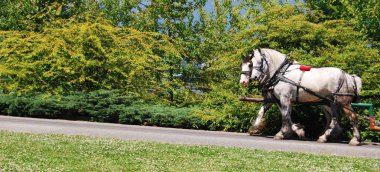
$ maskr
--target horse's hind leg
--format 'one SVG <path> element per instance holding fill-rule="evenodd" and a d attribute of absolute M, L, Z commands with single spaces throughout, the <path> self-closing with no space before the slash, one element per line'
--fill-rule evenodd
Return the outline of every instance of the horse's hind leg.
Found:
<path fill-rule="evenodd" d="M 353 130 L 353 137 L 348 144 L 356 146 L 360 145 L 361 140 L 360 129 L 359 131 L 358 120 L 358 115 L 353 109 L 351 105 L 346 105 L 348 106 L 344 106 L 343 110 L 345 113 L 349 118 L 352 124 Z"/>
<path fill-rule="evenodd" d="M 324 132 L 325 131 L 329 128 L 329 125 L 332 119 L 332 114 L 331 109 L 330 107 L 326 105 L 322 105 L 321 108 L 322 111 L 326 118 L 326 124 Z"/>
<path fill-rule="evenodd" d="M 322 109 L 324 112 L 327 118 L 326 130 L 325 131 L 323 135 L 321 135 L 317 141 L 317 142 L 322 143 L 326 142 L 332 133 L 334 129 L 337 126 L 338 122 L 337 118 L 339 113 L 339 109 L 337 104 L 332 104 L 330 107 L 326 106 L 322 107 Z M 327 116 L 328 114 L 329 116 L 329 117 Z"/>

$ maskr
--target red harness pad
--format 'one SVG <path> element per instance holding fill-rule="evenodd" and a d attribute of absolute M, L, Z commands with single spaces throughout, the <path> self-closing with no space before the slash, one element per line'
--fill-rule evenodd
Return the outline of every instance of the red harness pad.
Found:
<path fill-rule="evenodd" d="M 300 65 L 300 68 L 298 68 L 302 71 L 310 71 L 312 67 L 313 66 Z"/>

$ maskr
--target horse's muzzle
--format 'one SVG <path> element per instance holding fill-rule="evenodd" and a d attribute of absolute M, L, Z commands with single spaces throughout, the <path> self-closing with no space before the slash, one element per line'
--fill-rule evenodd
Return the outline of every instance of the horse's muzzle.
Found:
<path fill-rule="evenodd" d="M 247 87 L 249 83 L 250 82 L 244 81 L 243 80 L 240 84 L 243 86 Z"/>

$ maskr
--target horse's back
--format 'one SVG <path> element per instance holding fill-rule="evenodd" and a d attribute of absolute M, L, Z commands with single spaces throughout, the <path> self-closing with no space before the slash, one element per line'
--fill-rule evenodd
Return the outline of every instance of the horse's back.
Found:
<path fill-rule="evenodd" d="M 340 78 L 341 78 L 344 73 L 341 69 L 336 68 L 332 67 L 324 67 L 322 68 L 313 68 L 309 71 L 304 71 L 296 70 L 289 73 L 289 79 L 291 79 L 297 83 L 301 83 L 299 84 L 308 88 L 317 91 L 329 90 L 330 91 L 336 88 Z"/>
<path fill-rule="evenodd" d="M 285 76 L 301 86 L 310 90 L 322 96 L 326 96 L 326 97 L 330 96 L 334 93 L 339 89 L 339 82 L 342 82 L 342 77 L 345 77 L 346 74 L 341 69 L 332 67 L 324 67 L 322 68 L 313 68 L 309 71 L 293 70 L 285 74 Z M 294 85 L 290 84 L 293 91 L 293 98 L 299 97 L 300 101 L 313 101 L 319 98 L 312 95 L 303 89 L 298 88 Z M 283 87 L 286 85 L 285 83 Z"/>

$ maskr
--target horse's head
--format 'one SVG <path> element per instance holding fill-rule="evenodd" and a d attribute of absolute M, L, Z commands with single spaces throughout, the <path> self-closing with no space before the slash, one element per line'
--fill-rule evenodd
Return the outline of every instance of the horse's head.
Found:
<path fill-rule="evenodd" d="M 252 52 L 243 58 L 243 62 L 241 66 L 242 69 L 241 73 L 240 84 L 244 86 L 248 86 L 250 80 L 258 81 L 261 82 L 265 77 L 265 73 L 269 72 L 268 71 L 268 63 L 266 59 L 263 56 L 260 49 L 255 49 L 257 50 L 252 50 Z"/>
<path fill-rule="evenodd" d="M 259 82 L 263 81 L 263 78 L 264 80 L 266 75 L 265 75 L 268 71 L 268 62 L 264 57 L 263 52 L 262 54 L 261 49 L 255 49 L 257 50 L 253 50 L 254 54 L 254 58 L 252 58 L 252 68 L 251 79 L 255 81 L 259 81 Z"/>
<path fill-rule="evenodd" d="M 241 73 L 240 84 L 244 86 L 248 86 L 250 79 L 252 71 L 252 63 L 253 53 L 251 53 L 243 57 L 243 61 L 241 65 Z"/>

